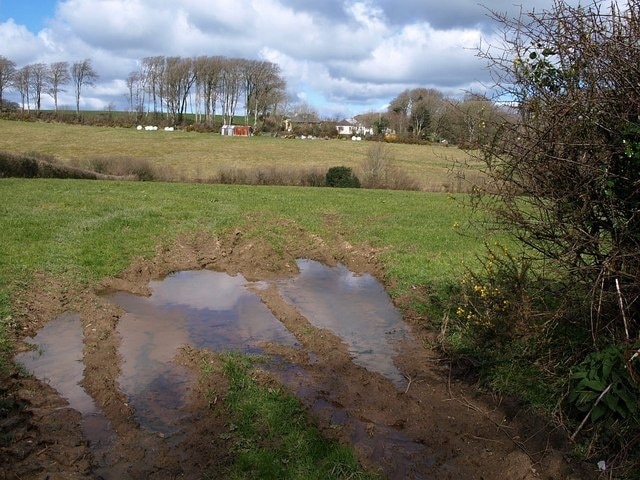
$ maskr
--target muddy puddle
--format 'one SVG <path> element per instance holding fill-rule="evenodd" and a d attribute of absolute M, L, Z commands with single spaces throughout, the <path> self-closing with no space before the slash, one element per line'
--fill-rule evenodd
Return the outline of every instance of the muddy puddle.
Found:
<path fill-rule="evenodd" d="M 72 313 L 66 313 L 52 320 L 31 339 L 27 339 L 27 343 L 33 345 L 33 350 L 21 353 L 16 356 L 15 360 L 38 379 L 54 388 L 63 397 L 68 401 L 70 407 L 82 414 L 82 428 L 85 438 L 90 441 L 94 448 L 98 449 L 107 446 L 115 435 L 108 421 L 81 385 L 84 376 L 83 353 L 83 336 L 80 315 Z"/>
<path fill-rule="evenodd" d="M 402 341 L 407 340 L 410 336 L 398 310 L 394 307 L 383 286 L 371 275 L 356 275 L 343 266 L 329 267 L 316 261 L 306 260 L 297 260 L 300 275 L 279 283 L 280 294 L 316 327 L 332 331 L 346 343 L 354 362 L 370 371 L 381 373 L 399 387 L 405 385 L 405 379 L 396 367 L 393 360 L 398 353 L 397 346 Z"/>
<path fill-rule="evenodd" d="M 121 392 L 125 394 L 141 428 L 167 436 L 175 435 L 185 414 L 190 387 L 195 380 L 189 370 L 174 362 L 180 347 L 187 345 L 219 351 L 236 351 L 261 354 L 265 345 L 281 344 L 292 348 L 301 348 L 296 339 L 273 314 L 256 293 L 270 285 L 263 282 L 249 282 L 242 276 L 206 270 L 177 272 L 159 281 L 151 281 L 149 297 L 123 292 L 107 293 L 104 298 L 126 311 L 119 319 L 117 330 L 121 338 L 119 350 L 121 374 L 117 380 Z M 400 343 L 410 338 L 410 334 L 380 283 L 371 275 L 356 275 L 343 266 L 330 267 L 311 260 L 298 260 L 299 275 L 274 282 L 280 296 L 299 311 L 315 327 L 331 331 L 344 342 L 355 364 L 385 377 L 400 391 L 404 389 L 405 379 L 394 363 Z M 35 350 L 18 356 L 16 360 L 40 379 L 50 384 L 83 416 L 83 430 L 92 447 L 99 446 L 113 437 L 110 425 L 81 386 L 83 375 L 83 338 L 80 316 L 70 313 L 53 320 L 32 339 Z M 328 391 L 331 387 L 317 384 L 303 368 L 279 359 L 271 365 L 280 379 L 321 417 L 326 417 L 330 424 L 351 429 L 351 441 L 366 448 L 372 458 L 383 458 L 395 473 L 403 473 L 417 456 L 429 461 L 423 445 L 409 441 L 398 429 L 373 423 L 349 412 L 347 407 L 331 400 L 331 395 L 319 395 L 318 390 Z M 310 362 L 319 361 L 309 352 Z"/>
<path fill-rule="evenodd" d="M 179 348 L 186 345 L 218 351 L 239 351 L 245 353 L 262 353 L 260 345 L 267 342 L 295 345 L 295 339 L 248 288 L 248 282 L 240 275 L 232 276 L 219 272 L 203 270 L 177 272 L 160 281 L 150 282 L 151 296 L 145 297 L 119 291 L 105 296 L 108 300 L 122 307 L 126 312 L 120 319 L 117 329 L 121 337 L 120 353 L 122 360 L 122 373 L 118 381 L 122 392 L 126 394 L 135 412 L 136 419 L 144 428 L 166 434 L 172 434 L 184 408 L 189 385 L 192 379 L 189 371 L 173 362 Z"/>

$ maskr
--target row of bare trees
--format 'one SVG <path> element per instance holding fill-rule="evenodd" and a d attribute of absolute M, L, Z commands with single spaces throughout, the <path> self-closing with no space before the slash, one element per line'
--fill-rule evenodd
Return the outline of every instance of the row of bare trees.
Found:
<path fill-rule="evenodd" d="M 14 90 L 20 94 L 22 107 L 23 110 L 30 111 L 33 104 L 36 112 L 40 112 L 42 98 L 44 94 L 50 95 L 54 100 L 55 110 L 58 111 L 58 97 L 60 93 L 66 91 L 64 86 L 72 84 L 74 90 L 76 103 L 76 113 L 79 114 L 80 102 L 82 88 L 86 85 L 93 85 L 98 76 L 92 65 L 91 60 L 87 59 L 70 64 L 64 61 L 49 64 L 43 63 L 36 63 L 17 68 L 15 62 L 5 57 L 0 55 L 0 105 L 4 105 L 3 95 L 5 91 Z"/>
<path fill-rule="evenodd" d="M 141 116 L 150 114 L 165 115 L 173 122 L 181 123 L 186 112 L 191 111 L 195 112 L 197 122 L 204 122 L 212 126 L 216 114 L 222 115 L 224 123 L 230 124 L 238 113 L 238 107 L 244 105 L 245 124 L 251 122 L 256 125 L 259 117 L 275 113 L 286 100 L 286 83 L 281 74 L 279 66 L 271 62 L 219 56 L 203 56 L 191 58 L 155 56 L 143 58 L 137 70 L 130 73 L 127 79 L 129 110 Z"/>

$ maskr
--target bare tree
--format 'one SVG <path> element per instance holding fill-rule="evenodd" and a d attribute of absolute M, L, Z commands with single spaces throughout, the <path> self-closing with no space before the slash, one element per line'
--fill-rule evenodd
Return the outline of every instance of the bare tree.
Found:
<path fill-rule="evenodd" d="M 311 105 L 304 101 L 299 101 L 301 102 L 293 103 L 288 105 L 286 114 L 291 118 L 296 120 L 300 122 L 315 122 L 319 121 L 319 114 Z"/>
<path fill-rule="evenodd" d="M 129 111 L 136 114 L 136 116 L 141 117 L 144 112 L 145 90 L 144 78 L 141 72 L 135 71 L 129 74 L 126 80 L 128 92 L 127 98 L 128 96 Z"/>
<path fill-rule="evenodd" d="M 35 103 L 36 112 L 39 113 L 41 109 L 41 103 L 42 93 L 46 91 L 48 80 L 49 67 L 43 63 L 37 63 L 31 65 L 30 85 L 33 95 L 32 97 Z"/>
<path fill-rule="evenodd" d="M 490 142 L 499 127 L 512 116 L 507 110 L 502 109 L 489 99 L 483 96 L 469 94 L 462 100 L 448 100 L 434 121 L 433 130 L 437 137 L 446 139 L 462 147 L 475 149 Z"/>
<path fill-rule="evenodd" d="M 186 111 L 187 103 L 192 87 L 196 80 L 193 60 L 179 57 L 169 57 L 166 61 L 165 82 L 166 100 L 168 113 L 172 121 L 180 123 Z"/>
<path fill-rule="evenodd" d="M 220 56 L 205 56 L 197 58 L 195 62 L 196 75 L 201 98 L 201 102 L 204 107 L 205 121 L 209 126 L 213 125 L 215 117 L 216 107 L 220 91 L 222 76 L 225 64 L 225 58 Z"/>
<path fill-rule="evenodd" d="M 249 123 L 249 116 L 253 114 L 253 124 L 257 124 L 258 116 L 273 112 L 282 104 L 285 95 L 286 83 L 282 77 L 278 66 L 270 62 L 264 62 L 219 56 L 203 56 L 194 58 L 177 57 L 147 57 L 143 59 L 139 70 L 131 73 L 127 80 L 128 90 L 128 99 L 131 109 L 137 94 L 140 98 L 139 106 L 156 112 L 159 104 L 161 112 L 166 105 L 167 113 L 174 122 L 181 122 L 191 102 L 195 102 L 194 109 L 197 123 L 202 121 L 202 112 L 207 125 L 213 125 L 218 104 L 222 110 L 223 122 L 232 123 L 238 106 L 244 97 L 245 119 Z M 140 96 L 139 88 L 143 88 L 146 94 Z"/>
<path fill-rule="evenodd" d="M 249 125 L 249 115 L 251 100 L 255 97 L 254 92 L 257 86 L 258 80 L 260 73 L 260 62 L 253 60 L 242 60 L 240 64 L 240 71 L 241 69 L 244 84 L 245 118 L 245 125 Z"/>
<path fill-rule="evenodd" d="M 96 80 L 98 79 L 98 75 L 92 66 L 90 58 L 82 61 L 74 63 L 71 68 L 71 77 L 74 84 L 76 103 L 76 113 L 79 118 L 80 112 L 80 105 L 81 91 L 84 86 L 90 85 L 94 85 Z"/>
<path fill-rule="evenodd" d="M 49 68 L 48 75 L 49 94 L 51 95 L 54 101 L 54 106 L 56 113 L 58 110 L 58 93 L 66 91 L 60 87 L 67 84 L 72 80 L 69 71 L 69 63 L 65 61 L 61 62 L 56 62 L 51 64 Z"/>
<path fill-rule="evenodd" d="M 15 72 L 16 68 L 15 63 L 4 56 L 0 55 L 0 108 L 4 106 L 3 97 L 5 91 L 12 86 L 13 79 Z"/>
<path fill-rule="evenodd" d="M 154 116 L 163 110 L 163 101 L 165 94 L 165 77 L 166 59 L 162 56 L 156 56 L 152 57 L 146 57 L 143 59 L 140 73 L 142 82 L 145 86 L 153 108 Z"/>
<path fill-rule="evenodd" d="M 247 80 L 246 102 L 248 112 L 253 112 L 253 121 L 254 127 L 256 126 L 260 115 L 264 117 L 270 112 L 275 114 L 278 106 L 283 100 L 286 94 L 286 83 L 281 75 L 279 66 L 271 62 L 261 61 L 263 62 L 254 62 L 250 77 Z M 247 115 L 247 124 L 248 122 L 248 113 Z"/>
<path fill-rule="evenodd" d="M 22 110 L 30 111 L 30 101 L 31 79 L 31 65 L 26 65 L 15 72 L 13 78 L 12 83 L 21 96 L 21 100 Z"/>
<path fill-rule="evenodd" d="M 444 95 L 440 92 L 434 89 L 420 88 L 410 90 L 406 90 L 391 101 L 388 110 L 388 115 L 393 127 L 399 135 L 407 135 L 417 138 L 424 138 L 428 136 L 433 132 L 432 128 L 433 120 L 441 115 L 445 104 Z"/>
<path fill-rule="evenodd" d="M 235 59 L 226 59 L 221 77 L 220 90 L 220 101 L 222 109 L 223 121 L 226 124 L 233 124 L 237 105 L 243 89 L 242 59 Z"/>

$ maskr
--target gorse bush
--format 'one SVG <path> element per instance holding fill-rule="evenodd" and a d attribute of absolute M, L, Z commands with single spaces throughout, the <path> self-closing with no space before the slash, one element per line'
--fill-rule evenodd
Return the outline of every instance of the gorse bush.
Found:
<path fill-rule="evenodd" d="M 511 278 L 518 292 L 518 272 L 505 269 L 475 285 L 460 313 L 465 316 L 465 325 L 479 333 L 478 347 L 491 357 L 495 344 L 512 345 L 528 342 L 539 346 L 527 359 L 563 378 L 559 385 L 568 389 L 568 399 L 563 404 L 565 417 L 573 422 L 590 412 L 591 428 L 576 432 L 575 439 L 590 445 L 588 451 L 610 456 L 621 473 L 637 471 L 640 436 L 639 422 L 629 421 L 637 410 L 638 378 L 625 349 L 640 337 L 640 123 L 639 119 L 640 91 L 635 80 L 640 59 L 640 1 L 612 2 L 608 8 L 597 1 L 588 6 L 571 6 L 564 0 L 555 0 L 549 10 L 524 13 L 515 18 L 496 13 L 493 18 L 503 25 L 502 45 L 479 52 L 501 82 L 495 92 L 515 105 L 513 118 L 490 126 L 496 133 L 481 146 L 491 190 L 476 189 L 475 201 L 487 211 L 493 212 L 497 227 L 509 233 L 527 251 L 536 280 L 525 285 L 520 306 L 523 310 L 533 309 L 531 315 L 515 315 L 511 310 L 500 311 L 503 289 Z M 468 119 L 476 125 L 482 118 L 478 115 Z"/>
<path fill-rule="evenodd" d="M 488 248 L 488 254 L 481 271 L 476 271 L 469 269 L 461 282 L 461 290 L 460 301 L 456 309 L 456 317 L 462 320 L 474 340 L 484 344 L 489 343 L 493 345 L 507 342 L 515 336 L 525 334 L 530 325 L 530 316 L 533 309 L 529 284 L 530 276 L 530 264 L 525 260 L 515 258 L 505 246 L 496 245 Z"/>
<path fill-rule="evenodd" d="M 330 187 L 349 188 L 358 188 L 361 186 L 358 178 L 353 172 L 351 168 L 344 166 L 337 166 L 329 168 L 326 174 L 326 186 Z"/>

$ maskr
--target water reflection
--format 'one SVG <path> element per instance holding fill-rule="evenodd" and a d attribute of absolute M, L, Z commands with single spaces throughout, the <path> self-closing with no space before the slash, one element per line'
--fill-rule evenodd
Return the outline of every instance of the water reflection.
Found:
<path fill-rule="evenodd" d="M 69 406 L 82 414 L 82 429 L 85 436 L 94 446 L 111 438 L 113 434 L 108 421 L 97 407 L 92 399 L 80 384 L 83 380 L 84 366 L 82 362 L 83 350 L 83 336 L 80 315 L 73 313 L 65 313 L 51 321 L 45 326 L 31 339 L 25 341 L 34 346 L 33 350 L 16 355 L 15 360 L 42 382 L 47 383 L 69 402 Z"/>
<path fill-rule="evenodd" d="M 117 327 L 121 340 L 119 354 L 122 360 L 119 387 L 127 396 L 141 427 L 168 435 L 174 433 L 183 413 L 191 377 L 188 370 L 175 363 L 174 359 L 180 346 L 187 345 L 219 351 L 238 351 L 246 353 L 260 353 L 263 341 L 296 346 L 295 337 L 278 321 L 247 284 L 243 277 L 205 270 L 180 272 L 150 283 L 151 296 L 144 297 L 122 292 L 111 293 L 105 298 L 126 310 Z M 410 337 L 398 311 L 394 308 L 383 287 L 371 275 L 355 275 L 343 266 L 331 267 L 309 260 L 298 260 L 300 275 L 277 282 L 281 295 L 296 307 L 314 326 L 331 330 L 346 342 L 356 364 L 390 378 L 398 386 L 405 382 L 393 361 L 397 344 Z M 50 322 L 32 340 L 38 351 L 21 354 L 16 359 L 43 381 L 47 381 L 83 415 L 83 428 L 88 439 L 95 442 L 112 435 L 108 423 L 79 384 L 83 376 L 82 352 L 83 340 L 79 314 L 66 314 Z M 366 445 L 377 455 L 390 455 L 398 450 L 414 451 L 421 449 L 392 428 L 376 425 L 378 434 L 370 438 L 365 426 L 341 407 L 325 402 L 317 395 L 318 385 L 301 369 L 289 365 L 290 371 L 305 378 L 297 392 L 300 397 L 309 399 L 314 410 L 329 410 L 330 422 L 353 429 L 353 442 Z M 411 463 L 401 455 L 394 453 L 400 466 Z M 296 390 L 295 382 L 284 381 Z"/>
<path fill-rule="evenodd" d="M 347 344 L 355 363 L 369 370 L 382 374 L 399 386 L 404 384 L 405 380 L 393 362 L 397 352 L 395 347 L 398 342 L 407 339 L 410 335 L 403 323 L 400 313 L 393 305 L 382 285 L 371 275 L 356 275 L 343 266 L 330 267 L 315 261 L 303 259 L 297 261 L 300 274 L 294 278 L 280 282 L 280 291 L 283 297 L 298 309 L 314 326 L 330 330 L 343 339 Z"/>
<path fill-rule="evenodd" d="M 143 297 L 123 292 L 106 295 L 107 299 L 121 306 L 127 313 L 119 320 L 118 331 L 122 338 L 120 352 L 123 362 L 119 382 L 121 390 L 128 396 L 135 411 L 137 420 L 146 428 L 164 433 L 171 433 L 180 417 L 190 379 L 189 372 L 172 361 L 181 345 L 190 345 L 220 351 L 232 350 L 247 353 L 259 353 L 262 342 L 270 342 L 295 345 L 295 339 L 252 292 L 247 289 L 245 277 L 204 270 L 177 272 L 160 281 L 150 282 L 151 296 Z"/>

